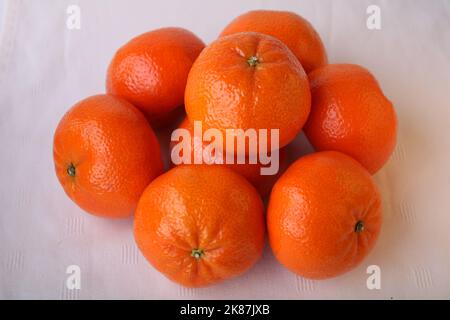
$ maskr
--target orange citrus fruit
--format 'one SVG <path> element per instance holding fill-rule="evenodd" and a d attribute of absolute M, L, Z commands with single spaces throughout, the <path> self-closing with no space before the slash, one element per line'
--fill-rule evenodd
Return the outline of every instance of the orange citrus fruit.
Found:
<path fill-rule="evenodd" d="M 118 50 L 109 67 L 107 75 L 107 92 L 126 99 L 144 112 L 153 124 L 166 123 L 175 109 L 183 105 L 184 95 L 187 77 L 193 63 L 204 47 L 204 43 L 190 31 L 180 28 L 171 27 L 159 29 L 145 33 L 133 39 Z"/>
<path fill-rule="evenodd" d="M 274 186 L 270 198 L 267 220 L 270 243 L 275 257 L 286 267 L 302 277 L 314 279 L 323 279 L 338 276 L 356 267 L 367 255 L 373 247 L 380 231 L 382 219 L 380 195 L 368 171 L 355 160 L 344 154 L 333 151 L 324 151 L 304 156 L 291 165 Z"/>
<path fill-rule="evenodd" d="M 397 132 L 397 117 L 392 104 L 384 95 L 378 83 L 371 73 L 361 66 L 348 64 L 331 64 L 316 70 L 309 74 L 312 94 L 312 104 L 311 113 L 304 130 L 307 137 L 316 150 L 333 150 L 345 153 L 357 160 L 373 174 L 377 172 L 387 161 L 395 148 Z"/>
<path fill-rule="evenodd" d="M 218 39 L 204 50 L 194 64 L 189 75 L 186 88 L 185 103 L 186 111 L 190 122 L 201 121 L 205 130 L 211 128 L 220 130 L 225 137 L 227 129 L 257 129 L 279 129 L 279 147 L 283 147 L 293 140 L 305 123 L 310 111 L 310 92 L 308 79 L 301 65 L 289 49 L 280 41 L 270 36 L 256 33 L 239 33 Z M 270 148 L 274 148 L 269 135 L 268 141 Z"/>
<path fill-rule="evenodd" d="M 249 155 L 245 155 L 245 163 L 241 164 L 237 163 L 237 155 L 234 156 L 234 163 L 226 164 L 226 154 L 222 153 L 213 153 L 207 156 L 210 163 L 215 163 L 219 157 L 224 166 L 228 167 L 248 180 L 259 192 L 262 197 L 264 197 L 269 194 L 272 187 L 275 182 L 287 166 L 287 155 L 286 148 L 278 149 L 278 172 L 273 175 L 261 175 L 261 168 L 270 166 L 272 164 L 262 164 L 259 160 L 254 164 L 250 163 Z M 203 152 L 208 145 L 208 143 L 197 139 L 194 135 L 193 126 L 186 117 L 177 128 L 180 129 L 184 129 L 188 130 L 191 140 L 191 144 L 187 150 L 182 150 L 179 155 L 175 155 L 183 158 L 183 151 L 190 152 L 189 163 L 194 163 L 194 156 L 195 150 L 201 150 L 198 152 Z M 272 151 L 271 157 L 274 162 L 275 151 Z M 171 143 L 171 149 L 173 150 L 175 143 Z"/>
<path fill-rule="evenodd" d="M 286 11 L 260 10 L 254 10 L 241 15 L 235 19 L 222 31 L 221 36 L 224 36 L 241 32 L 257 32 L 269 35 L 275 37 L 284 42 L 299 60 L 307 73 L 317 68 L 327 64 L 327 55 L 322 41 L 319 35 L 310 23 L 305 19 L 295 13 Z"/>
<path fill-rule="evenodd" d="M 132 105 L 124 100 L 106 95 L 98 95 L 83 100 L 70 109 L 59 123 L 54 136 L 54 146 L 53 150 L 56 174 L 67 195 L 84 210 L 95 215 L 114 218 L 122 218 L 130 216 L 133 212 L 141 194 L 150 182 L 163 171 L 163 166 L 158 142 L 152 129 L 140 111 Z"/>
<path fill-rule="evenodd" d="M 263 249 L 265 228 L 262 202 L 255 188 L 242 177 L 231 170 L 222 166 L 200 165 L 183 165 L 174 168 L 156 179 L 150 184 L 141 197 L 136 211 L 134 229 L 135 239 L 142 253 L 152 265 L 170 279 L 184 286 L 191 287 L 201 287 L 211 285 L 244 273 L 260 258 Z"/>

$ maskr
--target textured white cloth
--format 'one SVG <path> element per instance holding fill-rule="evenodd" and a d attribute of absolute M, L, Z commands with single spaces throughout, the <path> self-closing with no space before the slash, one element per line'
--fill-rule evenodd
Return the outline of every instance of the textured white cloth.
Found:
<path fill-rule="evenodd" d="M 246 1 L 168 0 L 162 1 L 10 0 L 5 3 L 0 49 L 0 271 L 0 298 L 54 298 L 59 299 L 140 298 L 259 298 L 263 299 L 346 298 L 450 298 L 450 63 L 450 1 L 434 1 Z M 295 11 L 310 20 L 322 36 L 332 62 L 358 63 L 370 69 L 379 80 L 386 94 L 394 102 L 399 118 L 399 140 L 396 152 L 386 167 L 375 176 L 383 196 L 385 222 L 377 246 L 361 266 L 346 275 L 328 281 L 310 281 L 297 277 L 278 264 L 267 247 L 261 261 L 243 276 L 206 289 L 185 289 L 167 280 L 150 266 L 137 250 L 132 235 L 132 220 L 112 221 L 96 218 L 84 213 L 66 197 L 54 174 L 52 155 L 52 136 L 60 117 L 78 100 L 104 91 L 105 71 L 115 50 L 133 36 L 161 26 L 180 26 L 190 29 L 207 42 L 212 41 L 229 21 L 242 12 L 258 8 L 285 9 Z M 68 290 L 65 285 L 68 265 L 78 265 L 81 269 L 81 290 Z M 77 4 L 81 9 L 81 30 L 66 29 L 67 6 Z M 366 9 L 371 3 L 381 7 L 381 30 L 368 30 Z M 366 267 L 377 264 L 381 269 L 381 290 L 368 290 Z M 300 137 L 297 149 L 304 153 L 305 141 Z"/>

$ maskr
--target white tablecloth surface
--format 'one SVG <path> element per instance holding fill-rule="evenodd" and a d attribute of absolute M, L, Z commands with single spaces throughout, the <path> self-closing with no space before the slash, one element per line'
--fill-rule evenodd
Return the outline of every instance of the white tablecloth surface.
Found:
<path fill-rule="evenodd" d="M 266 299 L 345 298 L 395 299 L 408 298 L 450 298 L 450 1 L 343 1 L 234 1 L 166 0 L 162 1 L 6 0 L 0 45 L 0 298 L 11 299 L 36 298 L 40 299 L 163 298 L 213 299 L 250 298 Z M 240 13 L 257 8 L 285 9 L 295 11 L 310 20 L 321 34 L 332 62 L 358 63 L 372 70 L 397 109 L 399 120 L 399 143 L 392 160 L 375 177 L 383 196 L 385 221 L 378 244 L 361 266 L 346 275 L 326 281 L 312 281 L 299 278 L 278 264 L 267 247 L 261 262 L 243 276 L 213 287 L 202 289 L 185 289 L 167 280 L 151 267 L 137 250 L 132 234 L 132 220 L 112 221 L 92 217 L 84 213 L 66 197 L 54 174 L 52 155 L 52 136 L 59 120 L 69 107 L 82 98 L 104 91 L 105 71 L 115 50 L 133 36 L 161 26 L 180 26 L 192 30 L 207 42 L 212 41 L 229 21 Z M 81 9 L 81 30 L 66 29 L 67 6 L 77 4 Z M 381 30 L 368 30 L 366 9 L 371 3 L 381 7 Z M 69 264 L 81 267 L 81 290 L 68 290 L 65 284 Z M 381 290 L 368 290 L 366 267 L 377 264 L 381 269 Z M 301 137 L 297 141 L 297 153 L 305 152 L 305 141 Z"/>
<path fill-rule="evenodd" d="M 2 22 L 3 14 L 4 0 L 0 0 L 0 32 L 1 30 Z"/>

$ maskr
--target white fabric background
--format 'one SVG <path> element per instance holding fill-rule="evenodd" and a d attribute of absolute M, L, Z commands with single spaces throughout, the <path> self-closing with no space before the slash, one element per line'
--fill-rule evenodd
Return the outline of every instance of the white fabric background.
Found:
<path fill-rule="evenodd" d="M 0 0 L 0 32 L 1 30 L 1 26 L 3 15 L 4 0 Z"/>
<path fill-rule="evenodd" d="M 293 299 L 316 298 L 371 298 L 375 299 L 428 298 L 450 298 L 450 138 L 450 1 L 330 1 L 234 1 L 166 0 L 162 1 L 10 0 L 5 2 L 3 28 L 0 40 L 0 268 L 0 298 L 113 299 L 182 298 L 282 298 Z M 385 222 L 377 247 L 359 268 L 341 277 L 325 281 L 310 281 L 297 277 L 280 266 L 267 249 L 262 260 L 247 274 L 217 286 L 204 289 L 184 289 L 170 282 L 154 270 L 137 251 L 132 235 L 132 220 L 120 221 L 103 220 L 85 214 L 66 197 L 54 174 L 52 155 L 52 134 L 59 120 L 69 107 L 82 98 L 104 91 L 105 70 L 115 50 L 133 36 L 161 26 L 180 26 L 192 30 L 207 42 L 211 42 L 230 20 L 244 11 L 257 8 L 288 9 L 301 14 L 312 22 L 324 40 L 331 62 L 348 62 L 361 64 L 373 71 L 387 95 L 396 106 L 400 123 L 398 147 L 390 162 L 375 178 L 383 194 Z M 69 4 L 79 4 L 82 11 L 82 26 L 80 31 L 68 31 L 65 25 L 66 9 Z M 82 273 L 82 288 L 79 292 L 65 289 L 66 267 L 72 264 L 80 265 Z M 378 4 L 382 11 L 382 30 L 373 32 L 366 28 L 366 9 L 369 4 Z M 382 273 L 382 289 L 370 291 L 366 287 L 366 267 L 372 264 L 380 265 Z M 304 141 L 301 137 L 297 142 L 299 152 L 304 152 Z"/>

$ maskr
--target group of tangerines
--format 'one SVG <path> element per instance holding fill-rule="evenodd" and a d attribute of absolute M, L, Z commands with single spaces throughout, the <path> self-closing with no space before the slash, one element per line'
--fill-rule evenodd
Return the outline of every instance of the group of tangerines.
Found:
<path fill-rule="evenodd" d="M 133 39 L 117 51 L 108 69 L 106 84 L 107 94 L 90 97 L 73 106 L 59 123 L 54 136 L 54 159 L 57 176 L 68 196 L 85 211 L 98 216 L 120 218 L 134 214 L 134 235 L 139 249 L 154 267 L 175 282 L 188 287 L 207 286 L 244 273 L 260 258 L 264 247 L 266 228 L 272 251 L 281 264 L 302 277 L 320 279 L 338 276 L 356 267 L 372 249 L 380 231 L 382 218 L 380 194 L 371 176 L 385 164 L 395 147 L 397 128 L 396 112 L 371 73 L 361 66 L 349 64 L 329 64 L 323 43 L 310 23 L 293 12 L 260 10 L 246 13 L 233 20 L 213 43 L 207 46 L 191 32 L 180 28 L 163 28 L 143 34 Z M 283 159 L 286 146 L 303 130 L 316 152 L 302 157 L 277 177 L 260 175 L 260 164 L 212 165 L 200 164 L 174 166 L 164 174 L 160 145 L 153 129 L 172 123 L 184 106 L 187 116 L 179 127 L 191 129 L 193 121 L 201 121 L 204 128 L 214 128 L 223 132 L 231 128 L 279 129 L 280 155 Z M 266 216 L 262 198 L 270 192 Z"/>

